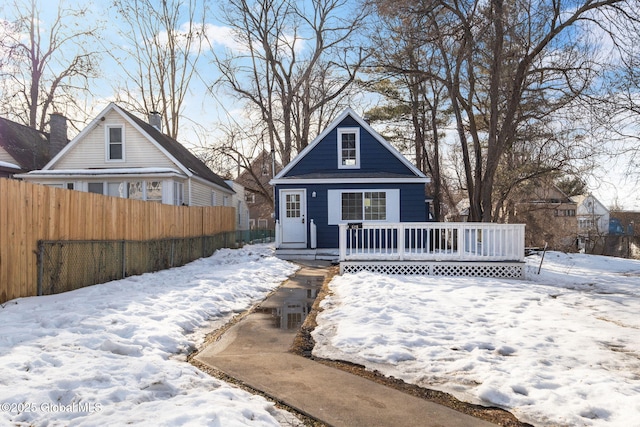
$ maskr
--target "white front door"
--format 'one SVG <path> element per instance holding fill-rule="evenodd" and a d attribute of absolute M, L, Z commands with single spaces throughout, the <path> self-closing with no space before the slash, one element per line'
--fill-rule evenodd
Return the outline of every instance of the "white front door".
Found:
<path fill-rule="evenodd" d="M 306 248 L 307 244 L 307 230 L 306 207 L 306 191 L 303 189 L 295 190 L 280 190 L 280 217 L 282 233 L 282 247 L 291 248 Z"/>

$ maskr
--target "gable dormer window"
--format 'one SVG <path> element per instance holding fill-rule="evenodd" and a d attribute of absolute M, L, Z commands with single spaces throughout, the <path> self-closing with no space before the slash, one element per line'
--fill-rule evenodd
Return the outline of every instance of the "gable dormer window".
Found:
<path fill-rule="evenodd" d="M 107 161 L 124 161 L 124 131 L 123 126 L 117 125 L 107 125 L 106 128 L 106 155 Z"/>
<path fill-rule="evenodd" d="M 360 135 L 359 128 L 338 128 L 337 132 L 338 140 L 338 169 L 360 169 Z"/>

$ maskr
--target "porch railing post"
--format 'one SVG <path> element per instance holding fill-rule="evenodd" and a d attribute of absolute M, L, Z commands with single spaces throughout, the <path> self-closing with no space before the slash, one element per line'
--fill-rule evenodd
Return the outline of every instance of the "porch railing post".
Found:
<path fill-rule="evenodd" d="M 397 227 L 397 247 L 399 258 L 400 260 L 404 260 L 405 252 L 405 228 L 404 226 L 401 222 Z"/>
<path fill-rule="evenodd" d="M 466 225 L 462 225 L 458 227 L 457 245 L 458 249 L 458 258 L 461 259 L 463 258 L 465 253 L 466 253 L 465 242 L 465 236 L 467 228 L 467 226 Z"/>
<path fill-rule="evenodd" d="M 346 254 L 347 232 L 346 225 L 344 224 L 339 224 L 339 260 L 341 261 L 345 261 L 346 259 Z"/>

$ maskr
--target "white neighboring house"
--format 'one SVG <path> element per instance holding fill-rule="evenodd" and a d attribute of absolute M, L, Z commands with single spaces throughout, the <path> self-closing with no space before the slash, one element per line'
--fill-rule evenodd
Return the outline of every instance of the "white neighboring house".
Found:
<path fill-rule="evenodd" d="M 250 218 L 248 205 L 246 200 L 245 187 L 238 183 L 231 180 L 226 180 L 227 185 L 233 189 L 235 193 L 231 199 L 231 203 L 230 206 L 236 207 L 236 230 L 250 230 Z"/>
<path fill-rule="evenodd" d="M 600 237 L 607 235 L 609 230 L 610 212 L 606 207 L 591 194 L 570 197 L 577 204 L 576 213 L 578 224 L 578 243 L 579 249 L 585 249 L 587 243 L 596 240 Z"/>
<path fill-rule="evenodd" d="M 235 191 L 220 177 L 212 171 L 199 159 L 177 141 L 162 133 L 160 116 L 157 112 L 150 115 L 150 124 L 111 102 L 94 120 L 41 169 L 15 176 L 29 182 L 112 196 L 178 205 L 201 206 L 230 206 Z"/>

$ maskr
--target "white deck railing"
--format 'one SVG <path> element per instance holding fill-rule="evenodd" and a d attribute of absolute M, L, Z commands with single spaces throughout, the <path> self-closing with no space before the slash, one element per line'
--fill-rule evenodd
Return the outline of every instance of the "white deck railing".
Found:
<path fill-rule="evenodd" d="M 524 224 L 462 223 L 436 222 L 422 223 L 365 223 L 339 224 L 339 245 L 340 261 L 363 260 L 422 260 L 445 261 L 524 261 Z"/>

